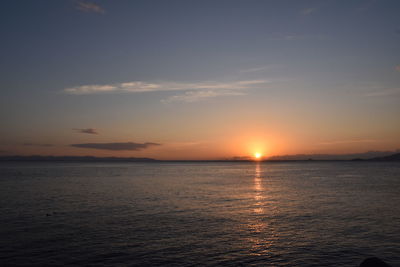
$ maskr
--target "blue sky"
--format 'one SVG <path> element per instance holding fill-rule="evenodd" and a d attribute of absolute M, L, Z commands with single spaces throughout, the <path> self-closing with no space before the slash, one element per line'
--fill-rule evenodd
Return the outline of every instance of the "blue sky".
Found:
<path fill-rule="evenodd" d="M 79 143 L 111 143 L 126 142 L 163 144 L 149 149 L 118 151 L 117 155 L 146 156 L 169 158 L 208 158 L 244 155 L 258 149 L 266 154 L 327 152 L 334 153 L 357 152 L 370 149 L 381 150 L 400 148 L 400 52 L 400 1 L 248 1 L 76 1 L 3 1 L 0 18 L 2 39 L 0 68 L 2 139 L 0 150 L 5 153 L 28 154 L 81 154 L 116 155 L 114 150 L 93 150 L 70 146 Z M 72 129 L 96 129 L 98 134 L 84 134 Z M 317 145 L 330 143 L 342 146 Z"/>

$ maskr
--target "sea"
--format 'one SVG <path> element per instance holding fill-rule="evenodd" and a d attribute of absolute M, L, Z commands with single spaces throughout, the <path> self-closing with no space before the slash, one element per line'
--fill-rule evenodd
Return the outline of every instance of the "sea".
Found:
<path fill-rule="evenodd" d="M 387 162 L 160 162 L 129 163 L 61 162 L 0 162 L 0 266 L 358 266 L 364 259 L 374 256 L 381 258 L 392 266 L 400 266 L 400 164 Z"/>

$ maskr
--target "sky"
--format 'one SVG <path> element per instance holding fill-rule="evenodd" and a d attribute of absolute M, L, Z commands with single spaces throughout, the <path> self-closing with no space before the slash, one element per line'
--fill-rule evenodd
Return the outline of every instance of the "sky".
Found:
<path fill-rule="evenodd" d="M 400 0 L 349 0 L 288 1 L 284 0 L 184 0 L 86 1 L 80 0 L 50 1 L 1 1 L 0 18 L 1 43 L 0 48 L 0 155 L 80 155 L 134 157 L 149 157 L 159 159 L 219 159 L 250 156 L 257 152 L 266 157 L 275 155 L 325 153 L 338 154 L 371 151 L 393 151 L 400 148 Z"/>

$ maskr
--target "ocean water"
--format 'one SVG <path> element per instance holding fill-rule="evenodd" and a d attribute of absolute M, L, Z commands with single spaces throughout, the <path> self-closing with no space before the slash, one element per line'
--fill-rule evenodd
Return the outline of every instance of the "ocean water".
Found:
<path fill-rule="evenodd" d="M 276 163 L 250 163 L 0 163 L 0 265 L 73 266 L 358 266 L 365 257 L 378 256 L 394 266 L 400 266 L 400 163 L 334 162 Z"/>

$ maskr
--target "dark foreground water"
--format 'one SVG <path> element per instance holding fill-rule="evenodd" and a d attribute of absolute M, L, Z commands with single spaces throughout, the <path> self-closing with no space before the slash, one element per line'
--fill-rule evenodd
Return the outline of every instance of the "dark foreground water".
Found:
<path fill-rule="evenodd" d="M 357 266 L 365 257 L 378 256 L 394 266 L 400 266 L 400 163 L 333 162 L 317 163 L 101 163 L 0 163 L 0 266 L 25 265 L 50 266 L 62 265 L 117 266 L 195 266 Z"/>

